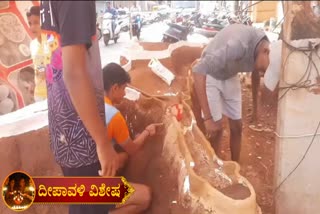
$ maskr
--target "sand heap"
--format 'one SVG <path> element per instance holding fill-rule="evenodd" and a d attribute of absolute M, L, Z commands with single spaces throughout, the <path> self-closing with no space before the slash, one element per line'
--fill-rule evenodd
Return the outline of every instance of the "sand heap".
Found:
<path fill-rule="evenodd" d="M 171 45 L 160 43 L 145 43 L 134 50 L 127 51 L 121 59 L 121 63 L 129 72 L 132 78 L 132 86 L 141 91 L 142 95 L 139 100 L 135 101 L 126 100 L 118 107 L 127 120 L 132 137 L 136 137 L 148 124 L 162 122 L 166 125 L 159 130 L 156 136 L 148 139 L 142 150 L 132 157 L 125 171 L 126 178 L 131 182 L 145 183 L 153 189 L 153 199 L 150 209 L 145 213 L 152 214 L 172 213 L 177 214 L 186 213 L 203 214 L 207 213 L 228 214 L 259 214 L 254 191 L 250 183 L 239 174 L 239 165 L 233 162 L 225 162 L 218 159 L 213 150 L 196 124 L 196 119 L 190 107 L 194 110 L 198 108 L 192 94 L 192 80 L 189 69 L 194 60 L 200 57 L 203 47 L 183 42 Z M 61 175 L 61 171 L 54 161 L 49 148 L 46 103 L 42 102 L 32 105 L 25 109 L 0 117 L 0 161 L 1 165 L 0 180 L 4 180 L 5 176 L 16 170 L 26 171 L 32 176 L 46 176 Z M 175 74 L 176 78 L 170 86 L 165 83 L 148 68 L 149 60 L 154 57 L 159 58 L 161 63 Z M 42 206 L 33 206 L 24 213 L 67 213 L 66 206 L 57 206 L 51 207 L 44 205 Z M 172 105 L 181 103 L 183 110 L 183 119 L 179 122 L 170 110 Z M 12 213 L 0 203 L 0 213 Z"/>

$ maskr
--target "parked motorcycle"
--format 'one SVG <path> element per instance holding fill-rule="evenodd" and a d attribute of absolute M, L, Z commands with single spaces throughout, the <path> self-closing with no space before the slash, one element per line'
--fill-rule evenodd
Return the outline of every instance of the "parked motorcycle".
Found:
<path fill-rule="evenodd" d="M 152 13 L 148 14 L 144 14 L 142 17 L 142 25 L 152 24 L 154 21 L 154 16 L 156 16 Z"/>
<path fill-rule="evenodd" d="M 194 33 L 195 33 L 199 34 L 208 38 L 211 38 L 215 36 L 218 32 L 229 24 L 227 18 L 222 16 L 218 18 L 218 15 L 214 14 L 209 14 L 211 15 L 206 14 L 202 14 L 198 12 L 194 13 L 190 19 L 190 20 L 193 26 L 194 24 Z"/>
<path fill-rule="evenodd" d="M 127 17 L 123 17 L 123 18 L 118 20 L 118 24 L 120 25 L 120 30 L 123 32 L 128 32 L 129 30 L 129 18 Z"/>
<path fill-rule="evenodd" d="M 190 26 L 184 26 L 173 23 L 168 23 L 169 27 L 168 30 L 167 30 L 164 32 L 162 42 L 173 43 L 183 40 L 186 41 L 187 39 L 188 34 L 192 31 L 192 27 Z"/>
<path fill-rule="evenodd" d="M 248 15 L 247 17 L 243 17 L 242 22 L 241 20 L 242 24 L 250 26 L 252 26 L 253 23 L 250 17 Z"/>
<path fill-rule="evenodd" d="M 190 21 L 192 21 L 195 27 L 200 28 L 202 27 L 203 23 L 202 17 L 201 13 L 197 12 L 198 13 L 194 13 L 190 19 Z"/>
<path fill-rule="evenodd" d="M 114 43 L 116 43 L 120 36 L 120 31 L 121 27 L 117 22 L 117 18 L 115 17 L 110 13 L 106 13 L 103 15 L 102 28 L 102 32 L 104 43 L 107 46 L 110 40 L 114 40 Z"/>
<path fill-rule="evenodd" d="M 147 24 L 151 24 L 156 23 L 160 21 L 161 21 L 161 17 L 157 12 L 153 12 L 151 13 L 146 18 L 145 16 L 145 21 Z"/>

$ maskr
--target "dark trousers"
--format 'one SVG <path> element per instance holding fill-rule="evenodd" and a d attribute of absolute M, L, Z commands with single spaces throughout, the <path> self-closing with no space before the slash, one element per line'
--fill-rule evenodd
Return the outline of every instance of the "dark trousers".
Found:
<path fill-rule="evenodd" d="M 115 37 L 114 33 L 115 35 L 116 21 L 114 20 L 112 20 L 111 26 L 112 30 L 112 34 L 114 38 Z M 111 35 L 110 34 L 110 36 L 111 36 Z"/>
<path fill-rule="evenodd" d="M 70 205 L 69 208 L 69 214 L 108 214 L 110 210 L 115 208 L 115 205 L 111 205 L 107 204 L 105 205 Z M 98 172 L 101 168 L 100 163 L 98 162 L 96 163 L 88 166 L 76 168 L 68 168 L 62 167 L 62 169 L 64 176 L 80 177 L 89 176 L 99 176 Z"/>

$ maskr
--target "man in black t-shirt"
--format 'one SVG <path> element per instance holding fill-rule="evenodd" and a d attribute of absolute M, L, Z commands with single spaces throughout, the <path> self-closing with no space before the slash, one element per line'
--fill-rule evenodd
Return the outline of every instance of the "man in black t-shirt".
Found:
<path fill-rule="evenodd" d="M 47 88 L 48 96 L 48 114 L 50 145 L 57 163 L 61 166 L 64 176 L 71 176 L 75 177 L 82 176 L 94 177 L 103 176 L 115 176 L 119 166 L 118 156 L 114 149 L 105 132 L 104 91 L 102 77 L 102 72 L 98 42 L 96 38 L 96 14 L 95 1 L 41 1 L 42 47 L 38 50 L 44 50 Z M 114 205 L 70 205 L 69 214 L 106 214 Z M 124 205 L 117 206 L 111 213 L 138 213 L 147 207 L 138 207 L 140 203 L 137 199 L 137 194 L 133 194 Z M 142 185 L 130 183 L 137 192 Z M 151 194 L 148 190 L 141 194 Z"/>

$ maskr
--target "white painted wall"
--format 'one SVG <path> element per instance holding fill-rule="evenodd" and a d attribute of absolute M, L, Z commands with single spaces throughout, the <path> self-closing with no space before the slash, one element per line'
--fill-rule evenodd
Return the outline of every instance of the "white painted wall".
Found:
<path fill-rule="evenodd" d="M 276 204 L 276 214 L 316 214 L 320 213 L 320 149 L 320 138 L 318 135 L 315 140 L 304 160 L 294 173 L 292 174 L 278 191 L 275 198 Z M 320 121 L 320 96 L 309 92 L 305 89 L 299 89 L 294 91 L 290 91 L 283 100 L 279 102 L 278 119 L 278 131 L 281 136 L 311 135 L 315 133 L 317 126 Z M 278 138 L 276 145 L 277 145 L 275 162 L 276 166 L 276 186 L 278 186 L 289 173 L 294 169 L 305 153 L 312 139 L 312 135 L 308 137 L 288 138 Z M 291 82 L 295 82 L 302 76 L 306 69 L 308 62 L 307 57 L 301 53 L 294 53 L 289 59 L 287 68 L 282 72 L 281 81 L 282 86 L 284 81 Z M 318 57 L 314 56 L 313 60 L 320 70 L 320 61 Z M 316 76 L 316 72 L 313 66 L 310 79 L 314 81 Z M 306 43 L 306 41 L 300 41 L 295 44 L 302 43 Z M 319 49 L 317 54 L 320 55 Z M 320 42 L 320 38 L 316 41 Z M 286 55 L 285 51 L 282 55 Z"/>

